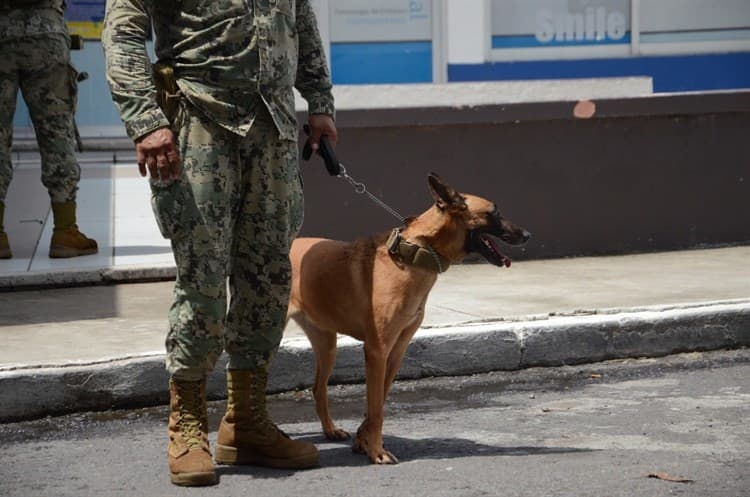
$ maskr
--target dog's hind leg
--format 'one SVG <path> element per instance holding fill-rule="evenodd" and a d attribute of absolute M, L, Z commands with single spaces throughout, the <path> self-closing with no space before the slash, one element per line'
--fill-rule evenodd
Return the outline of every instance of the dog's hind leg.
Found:
<path fill-rule="evenodd" d="M 313 391 L 317 414 L 320 420 L 323 431 L 327 439 L 338 441 L 350 438 L 350 433 L 336 427 L 329 413 L 328 390 L 328 381 L 335 365 L 336 355 L 336 344 L 337 338 L 336 333 L 328 332 L 321 330 L 307 320 L 297 319 L 297 323 L 301 326 L 311 343 L 315 357 L 315 375 Z"/>

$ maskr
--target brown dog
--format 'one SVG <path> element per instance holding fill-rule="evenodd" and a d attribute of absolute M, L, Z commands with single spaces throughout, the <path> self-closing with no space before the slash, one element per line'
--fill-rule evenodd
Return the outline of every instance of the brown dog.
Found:
<path fill-rule="evenodd" d="M 427 297 L 437 278 L 451 263 L 461 261 L 469 252 L 477 252 L 495 266 L 510 266 L 510 260 L 498 250 L 495 242 L 497 238 L 514 246 L 528 241 L 529 233 L 501 216 L 494 203 L 480 197 L 458 193 L 433 173 L 427 179 L 436 204 L 416 218 L 410 218 L 405 226 L 379 236 L 361 239 L 351 243 L 326 239 L 300 238 L 294 242 L 291 251 L 293 278 L 288 315 L 300 325 L 310 340 L 316 359 L 316 368 L 313 393 L 324 433 L 331 441 L 349 438 L 349 433 L 336 427 L 328 412 L 327 383 L 335 364 L 337 332 L 364 341 L 367 399 L 367 412 L 354 441 L 353 450 L 367 454 L 373 463 L 384 464 L 398 463 L 397 459 L 383 447 L 382 432 L 385 399 L 410 341 L 423 319 Z"/>

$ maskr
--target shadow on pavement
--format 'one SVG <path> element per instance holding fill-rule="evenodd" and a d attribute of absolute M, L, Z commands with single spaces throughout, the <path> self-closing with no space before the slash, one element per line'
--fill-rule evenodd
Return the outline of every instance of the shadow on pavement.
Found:
<path fill-rule="evenodd" d="M 385 447 L 395 455 L 401 463 L 430 459 L 449 459 L 482 456 L 535 456 L 557 454 L 594 452 L 596 450 L 571 447 L 520 446 L 496 446 L 479 443 L 473 440 L 458 438 L 436 438 L 414 439 L 400 437 L 384 436 Z M 341 442 L 329 442 L 320 435 L 315 434 L 302 434 L 292 436 L 297 440 L 304 440 L 315 443 L 320 451 L 320 468 L 333 467 L 364 467 L 372 465 L 367 456 L 351 452 L 351 441 Z M 279 470 L 249 466 L 218 466 L 218 475 L 251 475 L 255 478 L 282 478 L 294 474 L 296 470 Z"/>

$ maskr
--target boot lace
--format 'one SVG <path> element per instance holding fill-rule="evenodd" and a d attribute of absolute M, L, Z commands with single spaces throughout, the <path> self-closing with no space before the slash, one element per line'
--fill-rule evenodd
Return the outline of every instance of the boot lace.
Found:
<path fill-rule="evenodd" d="M 273 422 L 268 415 L 265 390 L 267 383 L 268 373 L 264 370 L 253 371 L 254 379 L 247 385 L 246 385 L 248 396 L 242 401 L 249 415 L 249 420 L 254 428 L 270 433 L 275 432 L 288 439 L 291 438 Z"/>
<path fill-rule="evenodd" d="M 202 423 L 200 415 L 203 411 L 204 407 L 200 393 L 200 383 L 186 383 L 182 385 L 178 394 L 178 404 L 179 408 L 177 420 L 180 432 L 189 448 L 193 449 L 202 447 L 203 441 Z"/>
<path fill-rule="evenodd" d="M 253 382 L 250 391 L 250 400 L 251 398 L 250 410 L 254 417 L 258 427 L 264 429 L 272 431 L 277 431 L 286 436 L 270 419 L 267 409 L 265 390 L 267 382 L 267 372 L 259 373 L 259 381 Z"/>

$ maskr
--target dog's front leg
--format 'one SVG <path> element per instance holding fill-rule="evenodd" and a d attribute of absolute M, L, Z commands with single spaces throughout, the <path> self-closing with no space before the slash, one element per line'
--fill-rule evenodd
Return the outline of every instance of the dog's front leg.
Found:
<path fill-rule="evenodd" d="M 397 340 L 388 357 L 384 393 L 385 399 L 387 399 L 392 385 L 399 370 L 404 356 L 411 340 L 421 324 L 424 314 L 423 310 L 414 322 L 402 331 Z"/>
<path fill-rule="evenodd" d="M 336 356 L 336 334 L 319 332 L 315 339 L 311 338 L 311 340 L 316 358 L 316 364 L 315 377 L 313 389 L 313 394 L 316 406 L 316 411 L 319 417 L 326 438 L 330 440 L 344 440 L 350 438 L 349 433 L 335 426 L 329 412 L 328 389 L 328 381 L 334 368 Z M 308 337 L 312 337 L 313 333 L 308 333 Z"/>
<path fill-rule="evenodd" d="M 311 343 L 315 358 L 315 377 L 312 390 L 316 407 L 316 411 L 319 417 L 323 431 L 328 440 L 344 440 L 350 437 L 349 433 L 336 427 L 329 413 L 328 388 L 328 381 L 335 366 L 337 334 L 321 329 L 301 312 L 297 312 L 294 318 L 297 324 L 301 327 Z"/>
<path fill-rule="evenodd" d="M 379 464 L 398 464 L 398 458 L 383 448 L 382 435 L 385 395 L 386 364 L 388 352 L 383 344 L 371 344 L 366 341 L 364 346 L 365 352 L 366 383 L 367 397 L 367 416 L 358 430 L 353 446 L 354 451 L 367 454 L 372 463 Z"/>

